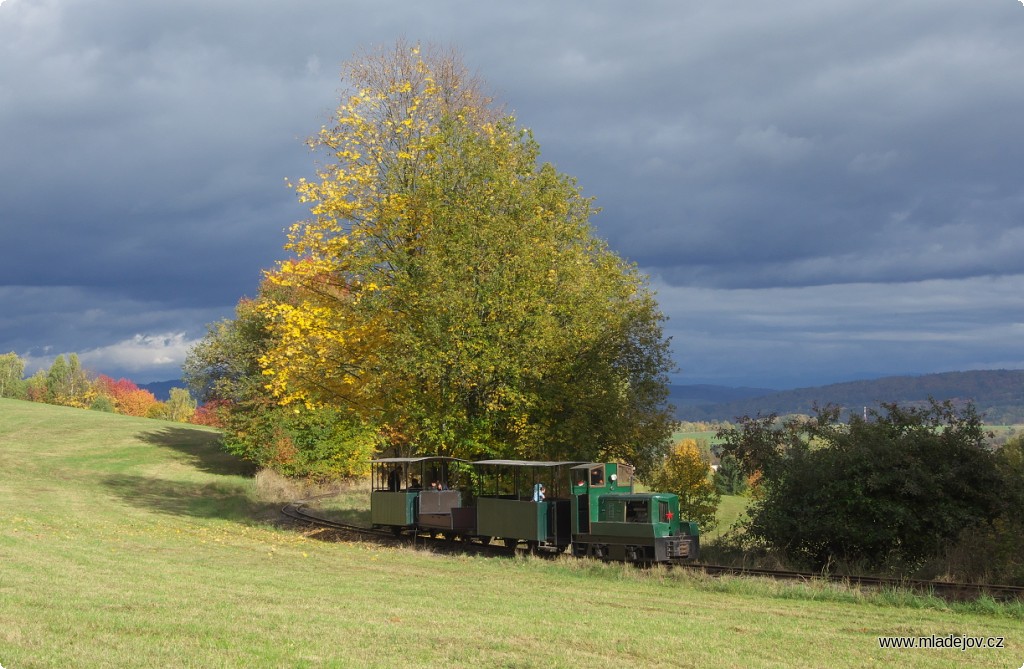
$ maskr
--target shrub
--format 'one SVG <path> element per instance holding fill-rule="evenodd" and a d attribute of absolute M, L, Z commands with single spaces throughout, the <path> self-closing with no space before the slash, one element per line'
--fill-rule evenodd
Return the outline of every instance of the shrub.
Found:
<path fill-rule="evenodd" d="M 908 571 L 940 552 L 966 528 L 991 523 L 1004 508 L 999 493 L 1002 482 L 993 454 L 985 447 L 985 432 L 972 405 L 959 412 L 949 403 L 931 402 L 927 408 L 906 408 L 886 403 L 866 419 L 853 415 L 848 425 L 838 424 L 838 407 L 819 408 L 810 420 L 787 420 L 775 425 L 774 416 L 742 419 L 739 428 L 721 432 L 723 452 L 737 457 L 745 472 L 761 471 L 762 497 L 753 502 L 749 532 L 794 559 L 820 567 L 836 561 Z"/>
<path fill-rule="evenodd" d="M 726 455 L 721 460 L 718 468 L 714 476 L 714 483 L 716 491 L 721 495 L 736 495 L 741 494 L 747 490 L 747 481 L 736 458 L 731 455 Z"/>
<path fill-rule="evenodd" d="M 231 452 L 252 462 L 286 476 L 311 478 L 318 480 L 358 477 L 369 473 L 369 463 L 380 442 L 378 433 L 343 412 L 332 409 L 310 409 L 277 406 L 269 402 L 256 402 L 245 405 L 236 405 L 221 414 L 225 422 L 225 447 Z"/>
<path fill-rule="evenodd" d="M 89 408 L 93 410 L 104 412 L 113 413 L 115 412 L 115 408 L 113 400 L 109 396 L 103 395 L 98 395 L 93 400 Z"/>

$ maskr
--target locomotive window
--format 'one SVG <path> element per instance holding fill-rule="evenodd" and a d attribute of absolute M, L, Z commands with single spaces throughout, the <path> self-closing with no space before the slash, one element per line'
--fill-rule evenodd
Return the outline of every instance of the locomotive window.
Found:
<path fill-rule="evenodd" d="M 638 500 L 626 502 L 625 517 L 625 522 L 638 523 L 650 523 L 650 518 L 647 500 Z"/>
<path fill-rule="evenodd" d="M 634 469 L 630 465 L 619 464 L 617 470 L 617 482 L 620 487 L 627 487 L 632 485 L 632 480 Z"/>
<path fill-rule="evenodd" d="M 622 500 L 606 499 L 600 500 L 599 515 L 599 519 L 604 522 L 624 522 L 626 513 L 625 508 L 625 504 Z"/>
<path fill-rule="evenodd" d="M 604 469 L 602 465 L 598 467 L 595 467 L 590 470 L 590 487 L 600 487 L 604 486 Z"/>
<path fill-rule="evenodd" d="M 660 522 L 670 522 L 671 516 L 669 510 L 669 506 L 668 502 L 664 501 L 659 501 L 659 514 Z"/>

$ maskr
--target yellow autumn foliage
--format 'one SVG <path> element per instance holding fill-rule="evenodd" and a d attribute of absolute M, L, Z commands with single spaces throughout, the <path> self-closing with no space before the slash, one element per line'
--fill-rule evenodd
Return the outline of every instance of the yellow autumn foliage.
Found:
<path fill-rule="evenodd" d="M 696 440 L 692 439 L 682 439 L 673 448 L 650 479 L 650 484 L 653 489 L 676 493 L 680 499 L 680 513 L 682 518 L 697 522 L 701 532 L 707 532 L 716 526 L 716 513 L 720 497 L 715 488 L 712 479 L 712 469 L 707 459 L 703 456 Z"/>

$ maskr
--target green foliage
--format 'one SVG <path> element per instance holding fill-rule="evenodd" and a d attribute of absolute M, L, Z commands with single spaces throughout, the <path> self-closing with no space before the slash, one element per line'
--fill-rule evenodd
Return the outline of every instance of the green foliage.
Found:
<path fill-rule="evenodd" d="M 975 545 L 983 546 L 988 558 L 988 568 L 999 581 L 1024 585 L 1024 441 L 1023 434 L 1007 442 L 996 454 L 997 466 L 1002 479 L 1001 491 L 1002 503 L 1001 513 L 992 525 L 980 528 L 980 539 Z"/>
<path fill-rule="evenodd" d="M 268 346 L 267 322 L 253 306 L 252 300 L 242 299 L 236 307 L 236 318 L 226 319 L 208 325 L 206 336 L 190 350 L 183 365 L 183 378 L 188 383 L 193 395 L 203 402 L 222 400 L 234 402 L 243 402 L 266 395 L 259 359 Z"/>
<path fill-rule="evenodd" d="M 243 403 L 226 412 L 225 446 L 229 452 L 286 476 L 325 480 L 363 476 L 369 473 L 369 463 L 380 444 L 378 433 L 350 416 L 332 409 L 306 409 L 277 406 L 268 400 Z"/>
<path fill-rule="evenodd" d="M 971 406 L 961 411 L 947 403 L 932 402 L 928 408 L 904 408 L 894 404 L 882 404 L 882 411 L 870 411 L 868 420 L 853 415 L 848 425 L 839 424 L 837 407 L 816 408 L 816 415 L 808 420 L 789 419 L 775 426 L 773 416 L 741 419 L 739 428 L 723 431 L 721 451 L 737 458 L 746 473 L 761 472 L 762 497 L 752 506 L 749 533 L 797 560 L 822 566 L 834 560 L 910 569 L 954 539 L 966 528 L 993 521 L 1001 511 L 1000 478 L 993 454 L 985 448 L 985 434 L 979 418 Z"/>
<path fill-rule="evenodd" d="M 34 402 L 47 402 L 47 370 L 39 369 L 30 377 L 25 381 L 25 391 L 27 399 Z"/>
<path fill-rule="evenodd" d="M 69 371 L 69 366 L 63 355 L 58 355 L 54 360 L 47 373 L 47 398 L 49 403 L 58 404 L 63 404 L 71 395 Z"/>
<path fill-rule="evenodd" d="M 93 393 L 92 386 L 80 364 L 77 354 L 71 353 L 66 356 L 58 355 L 46 373 L 46 389 L 45 402 L 53 404 L 77 407 L 87 407 L 91 402 Z"/>
<path fill-rule="evenodd" d="M 183 388 L 171 388 L 169 398 L 165 408 L 168 419 L 177 422 L 188 422 L 194 413 L 198 403 L 192 397 L 189 391 Z"/>
<path fill-rule="evenodd" d="M 25 383 L 23 377 L 26 362 L 13 352 L 5 354 L 0 355 L 0 398 L 7 398 L 22 399 L 25 395 Z"/>
<path fill-rule="evenodd" d="M 703 456 L 695 440 L 685 439 L 678 443 L 655 470 L 649 481 L 651 489 L 674 493 L 679 496 L 681 518 L 688 521 L 697 522 L 702 534 L 713 530 L 717 524 L 716 514 L 720 496 L 711 481 L 711 468 L 709 463 Z"/>
<path fill-rule="evenodd" d="M 89 408 L 92 410 L 110 413 L 115 413 L 115 407 L 113 399 L 107 395 L 100 394 L 95 397 L 91 403 Z"/>
<path fill-rule="evenodd" d="M 722 456 L 719 466 L 714 475 L 714 482 L 715 488 L 720 495 L 739 495 L 746 491 L 747 487 L 746 477 L 743 472 L 736 457 L 731 455 Z"/>

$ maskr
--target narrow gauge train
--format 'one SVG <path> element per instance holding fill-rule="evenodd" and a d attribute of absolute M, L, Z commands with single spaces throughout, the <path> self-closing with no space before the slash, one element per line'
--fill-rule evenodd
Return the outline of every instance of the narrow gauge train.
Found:
<path fill-rule="evenodd" d="M 636 493 L 633 486 L 633 467 L 615 463 L 551 462 L 508 460 L 467 461 L 449 457 L 429 456 L 406 458 L 384 458 L 372 461 L 371 521 L 374 527 L 391 528 L 396 534 L 423 533 L 486 543 L 498 538 L 511 548 L 523 543 L 532 551 L 564 552 L 571 546 L 573 556 L 646 563 L 696 559 L 700 550 L 697 524 L 680 520 L 678 495 L 658 492 Z"/>

